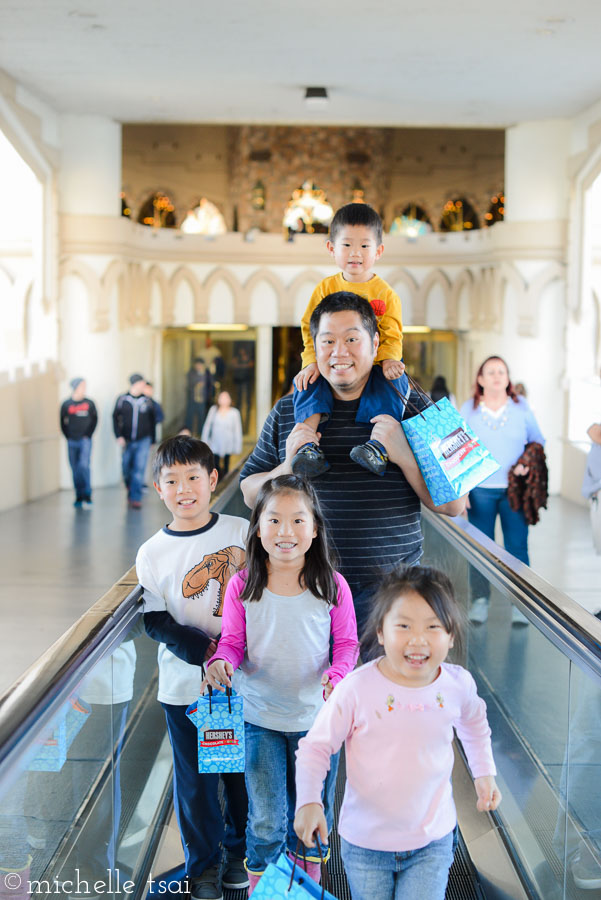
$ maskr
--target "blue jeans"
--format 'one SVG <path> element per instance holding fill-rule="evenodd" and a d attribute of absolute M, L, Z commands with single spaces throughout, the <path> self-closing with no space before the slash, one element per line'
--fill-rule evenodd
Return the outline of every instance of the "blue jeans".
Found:
<path fill-rule="evenodd" d="M 355 421 L 369 424 L 372 417 L 381 414 L 389 414 L 398 421 L 403 419 L 405 407 L 392 385 L 405 397 L 409 388 L 408 378 L 405 374 L 399 379 L 392 381 L 386 379 L 380 365 L 374 365 L 362 394 Z M 296 423 L 303 422 L 314 414 L 319 413 L 329 418 L 333 409 L 333 395 L 329 383 L 320 375 L 315 382 L 309 385 L 307 389 L 300 391 L 294 388 L 293 400 Z"/>
<path fill-rule="evenodd" d="M 191 878 L 200 876 L 206 869 L 221 862 L 221 843 L 231 855 L 240 859 L 244 858 L 247 801 L 243 773 L 232 773 L 217 775 L 198 772 L 198 741 L 197 728 L 186 716 L 186 706 L 163 704 L 173 753 L 174 806 L 185 856 L 186 874 Z M 219 798 L 219 783 L 221 779 L 224 788 L 225 810 L 222 814 Z"/>
<path fill-rule="evenodd" d="M 397 852 L 371 850 L 351 844 L 341 837 L 341 853 L 353 900 L 421 900 L 444 900 L 450 867 L 453 861 L 453 831 L 444 837 L 416 850 Z"/>
<path fill-rule="evenodd" d="M 374 599 L 379 587 L 379 583 L 375 581 L 372 583 L 368 583 L 360 585 L 350 585 L 356 617 L 358 635 L 361 647 L 361 655 L 362 663 L 381 655 L 383 651 L 379 645 L 376 647 L 371 645 L 365 638 L 365 629 L 374 604 Z"/>
<path fill-rule="evenodd" d="M 91 500 L 90 462 L 91 450 L 91 437 L 83 437 L 79 439 L 67 439 L 69 461 L 72 471 L 74 487 L 77 501 L 87 500 Z"/>
<path fill-rule="evenodd" d="M 286 849 L 293 854 L 298 840 L 293 827 L 296 801 L 295 780 L 295 756 L 299 741 L 307 732 L 283 732 L 271 730 L 246 722 L 245 729 L 246 765 L 245 772 L 249 809 L 246 837 L 247 869 L 254 874 L 263 873 L 268 864 L 275 861 Z M 331 757 L 330 766 L 323 790 L 324 811 L 329 833 L 333 824 L 333 806 L 339 754 Z M 319 853 L 316 846 L 306 850 L 306 859 L 310 862 L 319 862 Z M 323 855 L 327 858 L 328 848 L 324 848 Z"/>
<path fill-rule="evenodd" d="M 513 510 L 509 505 L 506 488 L 484 488 L 480 487 L 472 490 L 469 495 L 470 508 L 468 512 L 468 521 L 494 541 L 496 515 L 500 515 L 505 550 L 529 566 L 528 543 L 528 525 L 522 510 Z M 490 584 L 482 574 L 472 567 L 470 571 L 470 579 L 472 598 L 490 597 Z"/>
<path fill-rule="evenodd" d="M 149 436 L 135 441 L 128 441 L 123 452 L 122 461 L 122 467 L 123 477 L 128 490 L 128 496 L 131 501 L 141 501 L 142 497 L 142 488 L 144 484 L 145 472 L 148 456 L 151 445 L 151 437 Z"/>

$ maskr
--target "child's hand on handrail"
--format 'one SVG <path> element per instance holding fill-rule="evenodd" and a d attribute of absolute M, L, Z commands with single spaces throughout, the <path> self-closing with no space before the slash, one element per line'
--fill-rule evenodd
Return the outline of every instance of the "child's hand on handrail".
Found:
<path fill-rule="evenodd" d="M 217 659 L 207 668 L 205 677 L 201 685 L 201 693 L 208 683 L 212 688 L 222 691 L 227 687 L 232 688 L 231 678 L 234 672 L 234 668 L 230 662 L 222 659 Z"/>
<path fill-rule="evenodd" d="M 496 809 L 501 802 L 502 796 L 493 776 L 482 776 L 474 779 L 474 784 L 478 798 L 477 803 L 477 807 L 478 811 L 491 811 Z"/>
<path fill-rule="evenodd" d="M 308 385 L 316 381 L 320 373 L 316 363 L 310 363 L 299 372 L 294 378 L 294 383 L 298 391 L 306 389 Z"/>

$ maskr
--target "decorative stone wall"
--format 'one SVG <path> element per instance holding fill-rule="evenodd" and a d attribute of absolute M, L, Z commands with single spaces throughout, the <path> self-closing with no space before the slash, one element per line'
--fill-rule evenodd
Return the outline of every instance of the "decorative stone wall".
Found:
<path fill-rule="evenodd" d="M 353 187 L 357 182 L 364 191 L 364 199 L 379 211 L 388 195 L 387 163 L 390 155 L 392 129 L 261 126 L 241 126 L 234 129 L 233 167 L 231 186 L 231 198 L 238 208 L 239 227 L 242 232 L 255 225 L 268 232 L 281 232 L 283 212 L 293 192 L 307 180 L 323 191 L 334 210 L 353 199 Z M 266 187 L 266 206 L 264 211 L 253 210 L 251 203 L 251 194 L 254 184 L 260 180 Z"/>
<path fill-rule="evenodd" d="M 491 129 L 411 129 L 305 126 L 170 126 L 124 125 L 123 130 L 123 189 L 135 215 L 148 196 L 158 189 L 168 194 L 174 204 L 178 224 L 203 195 L 216 204 L 224 215 L 229 228 L 245 232 L 253 226 L 272 233 L 281 233 L 284 210 L 293 192 L 307 179 L 323 190 L 334 209 L 351 200 L 356 182 L 362 186 L 365 200 L 382 213 L 386 227 L 405 206 L 414 203 L 425 208 L 437 230 L 445 201 L 455 197 L 465 197 L 473 204 L 482 222 L 492 196 L 503 188 L 504 164 L 504 131 Z M 259 180 L 266 188 L 265 210 L 252 209 L 252 188 Z"/>

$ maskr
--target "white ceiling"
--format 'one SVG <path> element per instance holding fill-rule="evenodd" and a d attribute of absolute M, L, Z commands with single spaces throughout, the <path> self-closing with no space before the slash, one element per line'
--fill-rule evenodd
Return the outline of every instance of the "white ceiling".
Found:
<path fill-rule="evenodd" d="M 124 122 L 236 122 L 407 125 L 505 126 L 519 121 L 574 115 L 601 97 L 601 2 L 592 0 L 412 0 L 258 0 L 253 4 L 235 0 L 0 0 L 0 68 L 61 112 L 94 113 Z M 302 101 L 304 86 L 327 86 L 331 100 L 325 111 L 309 110 Z"/>

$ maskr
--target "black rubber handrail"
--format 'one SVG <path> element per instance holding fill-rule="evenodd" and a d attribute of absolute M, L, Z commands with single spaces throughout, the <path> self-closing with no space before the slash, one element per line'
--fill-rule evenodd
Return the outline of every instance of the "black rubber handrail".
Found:
<path fill-rule="evenodd" d="M 463 557 L 487 577 L 491 583 L 510 595 L 515 604 L 532 619 L 549 639 L 569 658 L 590 670 L 601 680 L 601 621 L 568 596 L 556 588 L 461 517 L 452 518 L 434 513 L 422 507 L 422 516 L 443 538 L 458 549 Z"/>
<path fill-rule="evenodd" d="M 142 589 L 138 584 L 133 566 L 109 591 L 94 604 L 0 696 L 0 780 L 5 778 L 8 769 L 18 765 L 18 758 L 22 742 L 49 723 L 81 678 L 103 656 L 119 642 L 121 636 L 141 612 Z M 231 500 L 238 490 L 238 476 L 244 460 L 219 484 L 211 509 L 219 513 Z"/>

